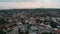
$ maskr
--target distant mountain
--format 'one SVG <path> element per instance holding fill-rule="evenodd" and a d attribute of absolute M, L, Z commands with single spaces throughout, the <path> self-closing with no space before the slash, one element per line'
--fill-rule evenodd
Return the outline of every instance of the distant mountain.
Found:
<path fill-rule="evenodd" d="M 27 11 L 32 12 L 37 12 L 35 11 L 40 12 L 56 12 L 60 13 L 60 9 L 53 9 L 45 8 L 47 9 L 41 8 L 40 9 L 38 8 L 36 9 L 10 9 L 4 10 L 0 10 L 0 13 L 5 12 L 13 12 L 11 11 L 16 12 L 20 12 L 22 11 L 29 12 Z"/>

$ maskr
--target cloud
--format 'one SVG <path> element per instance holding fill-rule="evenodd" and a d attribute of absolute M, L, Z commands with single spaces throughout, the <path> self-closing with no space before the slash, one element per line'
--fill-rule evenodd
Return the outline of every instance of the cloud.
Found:
<path fill-rule="evenodd" d="M 19 2 L 0 2 L 0 9 L 13 9 L 13 8 L 22 9 L 24 8 L 30 9 L 30 8 L 60 8 L 60 0 L 33 0 L 33 1 L 32 0 L 25 0 L 25 1 L 24 0 L 20 0 L 20 1 L 18 0 Z M 9 1 L 9 0 L 4 0 L 4 1 Z M 12 1 L 15 1 L 15 0 L 12 0 Z M 20 1 L 22 1 L 20 2 Z M 26 1 L 28 1 L 26 2 Z M 1 1 L 1 0 L 0 0 Z M 2 1 L 3 1 L 3 0 Z M 11 0 L 10 1 L 11 1 Z M 16 0 L 17 1 L 17 0 Z"/>
<path fill-rule="evenodd" d="M 39 8 L 50 7 L 48 8 L 53 7 L 51 8 L 56 7 L 60 7 L 60 5 L 56 3 L 51 4 L 53 3 L 46 3 L 34 2 L 0 2 L 0 8 Z"/>

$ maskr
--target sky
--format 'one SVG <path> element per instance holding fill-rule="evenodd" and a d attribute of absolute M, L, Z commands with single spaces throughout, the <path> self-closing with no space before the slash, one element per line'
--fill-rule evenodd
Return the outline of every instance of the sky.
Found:
<path fill-rule="evenodd" d="M 42 2 L 40 1 L 44 2 L 42 1 L 46 2 L 48 1 L 49 2 L 59 2 L 60 0 L 0 0 L 0 2 Z"/>
<path fill-rule="evenodd" d="M 60 0 L 0 0 L 0 9 L 23 9 L 28 8 L 26 9 L 35 8 L 60 8 Z"/>

